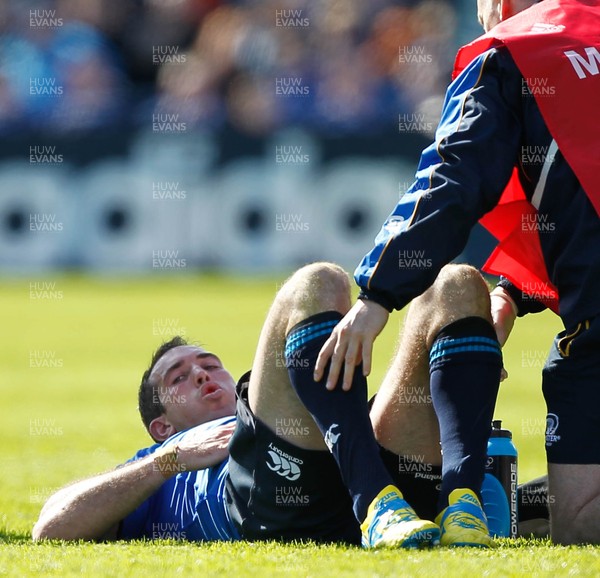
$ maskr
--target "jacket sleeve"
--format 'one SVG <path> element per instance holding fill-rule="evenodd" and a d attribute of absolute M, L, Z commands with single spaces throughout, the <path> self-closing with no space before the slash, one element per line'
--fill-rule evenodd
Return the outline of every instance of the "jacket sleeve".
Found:
<path fill-rule="evenodd" d="M 460 254 L 466 244 L 470 231 L 480 218 L 497 204 L 519 157 L 522 127 L 521 118 L 521 75 L 505 49 L 492 49 L 474 60 L 453 82 L 447 90 L 440 122 L 436 131 L 435 142 L 422 152 L 416 175 L 416 180 L 384 223 L 375 240 L 375 246 L 363 259 L 355 271 L 355 279 L 361 290 L 359 297 L 375 301 L 390 310 L 400 309 L 430 286 L 443 266 Z"/>
<path fill-rule="evenodd" d="M 542 303 L 534 299 L 519 289 L 507 279 L 502 276 L 496 285 L 503 288 L 510 296 L 516 305 L 518 313 L 517 314 L 519 318 L 529 313 L 535 313 L 543 311 L 548 307 Z"/>

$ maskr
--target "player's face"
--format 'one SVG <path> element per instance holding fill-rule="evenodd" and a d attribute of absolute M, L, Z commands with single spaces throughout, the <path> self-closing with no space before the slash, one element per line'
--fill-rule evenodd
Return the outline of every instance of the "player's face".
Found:
<path fill-rule="evenodd" d="M 153 369 L 151 377 L 157 385 L 159 398 L 165 410 L 165 416 L 174 428 L 179 431 L 222 417 L 234 414 L 236 405 L 235 390 L 235 381 L 229 372 L 225 369 L 217 356 L 201 348 L 194 346 L 180 346 L 172 349 L 162 356 Z"/>
<path fill-rule="evenodd" d="M 477 0 L 478 20 L 483 27 L 486 33 L 487 32 L 501 21 L 501 11 L 500 7 L 501 5 L 500 0 Z"/>

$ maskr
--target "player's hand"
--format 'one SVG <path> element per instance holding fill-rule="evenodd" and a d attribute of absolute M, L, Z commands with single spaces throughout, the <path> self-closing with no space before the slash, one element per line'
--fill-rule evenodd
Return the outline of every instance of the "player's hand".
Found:
<path fill-rule="evenodd" d="M 228 444 L 235 427 L 235 423 L 231 423 L 213 428 L 207 431 L 203 430 L 196 431 L 186 435 L 185 439 L 178 443 L 177 464 L 183 471 L 188 471 L 199 470 L 214 466 L 228 458 Z"/>
<path fill-rule="evenodd" d="M 343 370 L 343 378 L 342 389 L 348 391 L 351 387 L 355 368 L 362 360 L 363 366 L 363 376 L 369 376 L 371 369 L 372 350 L 374 341 L 386 324 L 390 313 L 383 307 L 372 301 L 359 300 L 335 328 L 330 337 L 322 347 L 316 362 L 314 376 L 315 381 L 321 381 L 328 362 L 331 361 L 326 387 L 329 391 L 335 389 L 341 371 Z"/>

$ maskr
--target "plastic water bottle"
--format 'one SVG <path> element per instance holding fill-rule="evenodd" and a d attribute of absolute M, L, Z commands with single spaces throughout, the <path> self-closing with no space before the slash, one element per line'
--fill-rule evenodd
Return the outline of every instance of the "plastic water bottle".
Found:
<path fill-rule="evenodd" d="M 487 448 L 487 457 L 484 480 L 482 487 L 482 495 L 484 510 L 488 519 L 488 524 L 491 536 L 516 538 L 518 527 L 517 494 L 517 450 L 512 441 L 512 434 L 509 430 L 501 429 L 501 420 L 494 420 Z"/>

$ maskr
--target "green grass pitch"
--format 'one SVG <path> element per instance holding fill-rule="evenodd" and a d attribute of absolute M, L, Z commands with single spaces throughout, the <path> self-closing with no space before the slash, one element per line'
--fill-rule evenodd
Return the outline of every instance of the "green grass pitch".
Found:
<path fill-rule="evenodd" d="M 286 576 L 523 576 L 600 576 L 600 550 L 592 547 L 565 548 L 534 540 L 502 541 L 497 549 L 485 551 L 439 549 L 425 552 L 386 551 L 368 552 L 355 548 L 247 543 L 203 545 L 173 542 L 97 544 L 33 544 L 28 536 L 47 495 L 70 481 L 114 467 L 149 442 L 136 413 L 136 388 L 153 349 L 165 338 L 180 332 L 218 353 L 236 377 L 250 367 L 263 318 L 283 278 L 253 278 L 190 276 L 176 277 L 149 277 L 130 280 L 65 276 L 7 280 L 0 282 L 1 311 L 0 377 L 3 405 L 0 433 L 2 441 L 0 489 L 0 576 L 153 576 L 157 575 Z M 521 481 L 545 472 L 543 438 L 545 415 L 540 388 L 540 371 L 552 337 L 560 327 L 558 319 L 546 313 L 520 320 L 504 353 L 510 377 L 502 386 L 496 414 L 512 432 L 519 451 Z M 374 392 L 382 378 L 394 347 L 402 316 L 395 313 L 378 342 L 370 386 Z"/>

